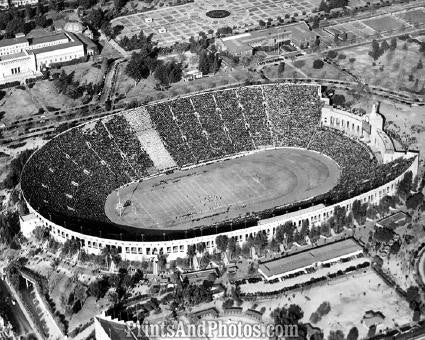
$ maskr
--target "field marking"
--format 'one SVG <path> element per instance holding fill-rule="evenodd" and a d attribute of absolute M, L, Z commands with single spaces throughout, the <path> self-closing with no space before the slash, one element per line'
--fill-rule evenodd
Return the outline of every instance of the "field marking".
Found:
<path fill-rule="evenodd" d="M 310 191 L 307 187 L 310 182 L 310 177 L 320 177 L 323 173 L 322 168 L 327 170 L 328 176 L 335 174 L 334 167 L 325 156 L 305 154 L 310 151 L 287 149 L 268 150 L 276 154 L 277 158 L 266 158 L 261 162 L 263 152 L 230 161 L 230 166 L 223 168 L 223 163 L 219 163 L 208 165 L 212 169 L 204 171 L 205 167 L 189 171 L 188 177 L 176 172 L 176 177 L 170 176 L 166 184 L 155 185 L 157 179 L 150 183 L 145 182 L 145 186 L 123 188 L 122 192 L 127 194 L 134 192 L 133 200 L 135 204 L 134 210 L 129 210 L 127 215 L 120 218 L 110 214 L 111 220 L 119 223 L 140 227 L 141 224 L 155 228 L 161 225 L 165 228 L 189 228 L 243 215 L 249 211 L 259 211 L 267 208 L 267 199 L 275 206 L 302 199 Z M 333 185 L 337 179 L 333 177 L 323 181 L 317 181 L 316 187 L 312 189 L 320 194 L 321 186 Z M 116 197 L 110 194 L 107 205 L 111 208 L 116 202 Z M 252 162 L 244 162 L 251 157 L 255 157 Z M 181 178 L 177 183 L 172 182 L 177 178 Z M 263 170 L 262 165 L 268 163 Z M 106 211 L 113 212 L 107 207 Z"/>

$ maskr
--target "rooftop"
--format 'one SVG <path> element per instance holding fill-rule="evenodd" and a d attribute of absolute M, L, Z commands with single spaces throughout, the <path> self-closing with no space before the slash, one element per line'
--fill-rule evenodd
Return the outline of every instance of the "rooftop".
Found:
<path fill-rule="evenodd" d="M 15 59 L 28 56 L 28 53 L 24 52 L 20 52 L 7 55 L 0 56 L 0 61 L 4 61 L 8 60 Z"/>
<path fill-rule="evenodd" d="M 271 39 L 283 41 L 284 40 L 289 40 L 290 32 L 286 31 L 286 27 L 276 27 L 272 28 L 250 32 L 228 37 L 222 38 L 222 42 L 226 45 L 226 47 L 234 52 L 240 52 L 251 51 L 253 47 L 260 46 L 266 41 Z"/>
<path fill-rule="evenodd" d="M 53 42 L 61 40 L 69 40 L 68 36 L 66 34 L 62 33 L 56 33 L 54 34 L 47 35 L 41 36 L 37 36 L 32 38 L 31 41 L 31 45 L 35 45 L 49 42 Z"/>
<path fill-rule="evenodd" d="M 0 47 L 3 47 L 10 46 L 18 44 L 27 43 L 28 41 L 26 37 L 17 37 L 19 38 L 4 39 L 0 40 Z"/>
<path fill-rule="evenodd" d="M 316 33 L 312 32 L 304 21 L 303 21 L 295 23 L 284 26 L 286 30 L 290 32 L 292 40 L 297 41 L 303 41 L 313 39 L 316 37 Z"/>
<path fill-rule="evenodd" d="M 324 262 L 362 250 L 361 246 L 356 243 L 352 238 L 347 239 L 324 245 L 316 248 L 310 249 L 275 260 L 264 262 L 259 265 L 259 270 L 267 277 L 271 277 L 307 267 L 319 262 Z"/>
<path fill-rule="evenodd" d="M 411 216 L 404 212 L 400 211 L 398 212 L 393 214 L 387 217 L 382 219 L 376 223 L 379 227 L 390 228 L 388 229 L 394 230 L 407 224 L 411 222 Z"/>
<path fill-rule="evenodd" d="M 32 51 L 35 55 L 36 54 L 44 53 L 52 51 L 57 50 L 68 48 L 70 47 L 84 45 L 79 41 L 72 41 L 67 43 L 50 46 L 45 47 L 41 48 L 32 49 Z"/>

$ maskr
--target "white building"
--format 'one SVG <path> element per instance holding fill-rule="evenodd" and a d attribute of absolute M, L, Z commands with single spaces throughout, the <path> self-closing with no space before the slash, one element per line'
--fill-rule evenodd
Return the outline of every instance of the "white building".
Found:
<path fill-rule="evenodd" d="M 38 0 L 10 0 L 10 6 L 17 7 L 26 6 L 24 5 L 30 4 L 28 5 L 33 5 L 38 3 Z"/>
<path fill-rule="evenodd" d="M 0 83 L 7 83 L 17 81 L 24 81 L 30 78 L 34 78 L 41 75 L 41 69 L 48 66 L 53 63 L 59 63 L 81 58 L 86 55 L 86 49 L 84 43 L 73 34 L 65 32 L 57 33 L 46 33 L 46 35 L 32 38 L 20 35 L 12 39 L 5 39 L 0 41 Z"/>

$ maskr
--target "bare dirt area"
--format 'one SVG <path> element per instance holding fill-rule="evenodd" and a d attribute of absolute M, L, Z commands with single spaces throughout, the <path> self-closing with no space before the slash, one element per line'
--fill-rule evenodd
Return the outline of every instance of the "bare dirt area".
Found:
<path fill-rule="evenodd" d="M 65 95 L 58 93 L 53 82 L 54 81 L 42 80 L 35 83 L 35 84 L 31 90 L 32 95 L 44 106 L 49 110 L 58 109 L 64 109 L 73 107 L 81 104 L 80 100 L 74 100 Z"/>
<path fill-rule="evenodd" d="M 316 325 L 322 329 L 326 338 L 331 330 L 342 330 L 346 336 L 350 328 L 356 326 L 359 331 L 359 338 L 365 338 L 368 332 L 368 327 L 363 319 L 367 311 L 381 312 L 384 317 L 377 326 L 377 331 L 393 328 L 397 325 L 402 325 L 411 321 L 413 314 L 405 300 L 397 294 L 395 290 L 389 286 L 371 269 L 367 270 L 344 276 L 326 283 L 319 286 L 312 286 L 306 289 L 278 297 L 270 300 L 256 301 L 258 310 L 265 306 L 266 310 L 264 314 L 271 322 L 270 314 L 275 308 L 297 304 L 302 307 L 304 314 L 303 322 L 308 322 L 311 314 L 316 311 L 320 304 L 325 301 L 330 302 L 331 310 Z"/>
<path fill-rule="evenodd" d="M 425 70 L 422 68 L 417 68 L 418 63 L 421 59 L 425 63 L 425 57 L 419 50 L 419 45 L 413 42 L 409 42 L 397 39 L 397 48 L 393 51 L 389 49 L 375 61 L 368 53 L 371 49 L 371 44 L 345 49 L 339 53 L 347 56 L 343 59 L 336 58 L 337 63 L 343 68 L 347 69 L 365 82 L 371 85 L 376 85 L 395 90 L 405 89 L 411 91 L 419 91 L 425 86 Z"/>
<path fill-rule="evenodd" d="M 25 89 L 15 88 L 4 89 L 6 93 L 5 97 L 0 101 L 0 110 L 5 112 L 4 116 L 0 121 L 6 124 L 18 119 L 29 117 L 37 113 L 38 109 L 37 103 L 33 99 L 30 94 Z"/>
<path fill-rule="evenodd" d="M 65 66 L 61 68 L 67 75 L 74 71 L 74 76 L 73 81 L 77 81 L 81 84 L 87 84 L 91 83 L 96 84 L 102 81 L 102 73 L 100 67 L 95 67 L 93 63 L 94 62 L 90 61 L 85 63 L 80 63 L 73 65 Z"/>

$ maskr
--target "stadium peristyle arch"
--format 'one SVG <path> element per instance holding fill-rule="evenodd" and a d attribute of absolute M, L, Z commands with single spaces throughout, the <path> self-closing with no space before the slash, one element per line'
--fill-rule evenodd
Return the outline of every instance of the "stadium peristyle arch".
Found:
<path fill-rule="evenodd" d="M 384 120 L 374 106 L 371 112 L 363 116 L 331 107 L 321 96 L 320 85 L 310 84 L 275 83 L 269 84 L 234 87 L 216 91 L 201 92 L 158 102 L 105 117 L 77 126 L 58 135 L 33 154 L 24 167 L 21 180 L 23 194 L 35 222 L 30 226 L 43 225 L 50 228 L 52 237 L 61 242 L 71 239 L 79 240 L 83 249 L 89 253 L 99 254 L 103 247 L 117 248 L 125 260 L 140 260 L 154 257 L 161 253 L 168 254 L 169 259 L 186 256 L 188 246 L 204 242 L 208 251 L 214 251 L 216 234 L 225 234 L 242 243 L 259 232 L 264 232 L 270 240 L 274 235 L 278 226 L 290 221 L 300 227 L 303 220 L 309 220 L 310 225 L 320 224 L 333 215 L 335 206 L 345 207 L 349 212 L 355 200 L 377 204 L 383 196 L 395 194 L 398 183 L 409 170 L 416 176 L 418 165 L 418 154 L 413 152 L 397 152 L 383 129 Z M 189 228 L 136 227 L 112 222 L 105 213 L 105 204 L 107 197 L 122 187 L 179 171 L 275 148 L 289 148 L 314 152 L 334 160 L 341 170 L 338 183 L 327 192 L 315 196 L 271 206 L 259 211 L 255 210 L 215 223 Z M 121 202 L 118 196 L 117 213 L 128 202 Z"/>

